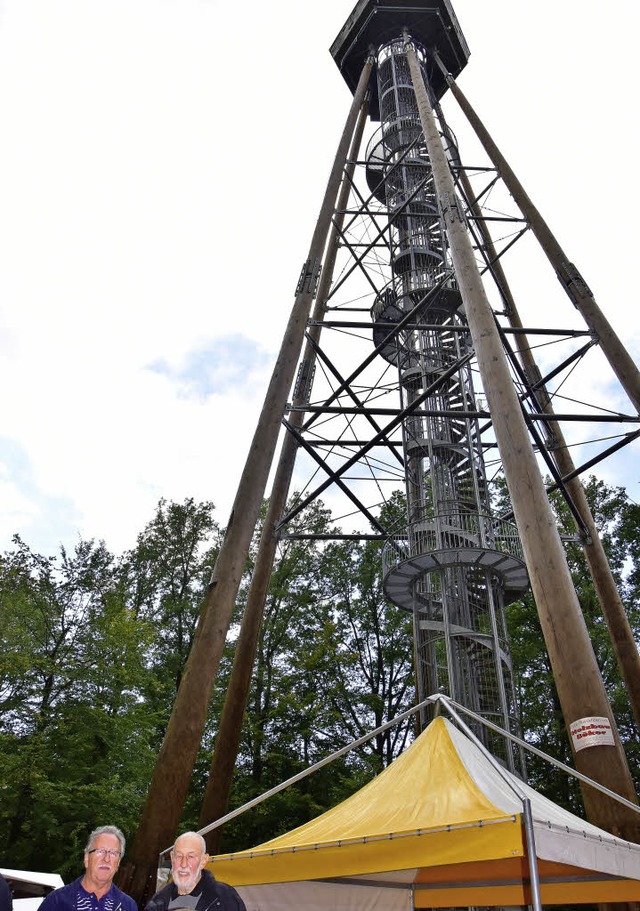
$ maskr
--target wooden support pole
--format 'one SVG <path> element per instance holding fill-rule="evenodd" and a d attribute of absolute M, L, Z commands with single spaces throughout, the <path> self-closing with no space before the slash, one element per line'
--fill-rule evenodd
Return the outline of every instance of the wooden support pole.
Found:
<path fill-rule="evenodd" d="M 300 354 L 329 230 L 351 140 L 368 84 L 370 64 L 363 70 L 337 151 L 312 239 L 307 260 L 303 267 L 292 310 L 239 484 L 222 546 L 219 553 L 195 635 L 158 758 L 129 859 L 120 869 L 117 883 L 141 904 L 155 891 L 155 878 L 159 853 L 172 844 L 178 827 L 206 720 L 206 716 L 237 594 L 264 494 L 282 420 Z"/>
<path fill-rule="evenodd" d="M 564 484 L 586 531 L 580 536 L 586 560 L 622 677 L 626 687 L 637 727 L 640 733 L 640 656 L 624 605 L 614 578 L 580 478 L 574 475 L 575 467 L 560 424 L 555 420 L 552 402 L 542 382 L 542 377 L 526 335 L 518 332 L 515 339 L 524 372 L 530 384 L 538 387 L 534 393 L 540 411 L 553 418 L 544 424 L 543 431 L 548 441 L 550 454 L 561 476 L 571 478 Z M 519 312 L 480 207 L 474 200 L 474 193 L 466 173 L 462 168 L 457 175 L 478 226 L 496 280 L 504 300 L 506 316 L 512 327 L 523 328 Z"/>
<path fill-rule="evenodd" d="M 200 812 L 199 829 L 226 815 L 259 636 L 278 540 L 277 527 L 285 508 L 298 449 L 295 437 L 288 433 L 284 438 L 268 504 L 234 658 L 232 670 L 221 718 L 207 784 Z M 320 322 L 324 315 L 335 263 L 340 228 L 344 220 L 352 178 L 368 114 L 368 104 L 364 102 L 356 128 L 328 242 L 325 260 L 318 288 L 309 335 L 317 344 L 321 333 Z M 315 349 L 308 341 L 302 356 L 299 388 L 293 399 L 293 406 L 308 405 Z M 205 836 L 209 854 L 218 854 L 223 829 L 219 827 L 209 831 Z M 294 428 L 301 428 L 305 415 L 304 410 L 291 412 L 290 422 Z M 370 74 L 373 61 L 367 66 Z"/>
<path fill-rule="evenodd" d="M 554 516 L 549 503 L 491 308 L 484 288 L 433 113 L 413 42 L 406 36 L 406 52 L 437 193 L 448 237 L 455 271 L 477 357 L 484 390 L 488 400 L 494 428 L 540 620 L 567 729 L 574 723 L 590 717 L 604 718 L 610 727 L 614 741 L 612 745 L 601 743 L 578 751 L 570 736 L 576 766 L 581 772 L 631 801 L 636 800 L 633 784 L 575 591 Z M 586 786 L 583 791 L 587 816 L 596 824 L 633 841 L 640 841 L 640 827 L 634 813 L 593 789 Z"/>
<path fill-rule="evenodd" d="M 583 317 L 590 330 L 594 335 L 635 409 L 640 414 L 640 371 L 599 307 L 591 291 L 576 267 L 569 259 L 540 213 L 528 195 L 481 120 L 451 75 L 446 70 L 436 53 L 436 58 L 445 74 L 450 89 L 470 123 L 501 178 L 529 224 L 532 231 L 549 260 L 566 292 Z"/>

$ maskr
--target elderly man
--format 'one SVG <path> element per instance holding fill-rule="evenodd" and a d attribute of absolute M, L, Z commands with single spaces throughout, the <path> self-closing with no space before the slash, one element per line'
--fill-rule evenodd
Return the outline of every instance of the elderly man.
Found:
<path fill-rule="evenodd" d="M 212 873 L 204 868 L 209 859 L 204 838 L 196 832 L 187 832 L 178 837 L 171 852 L 172 874 L 173 881 L 153 896 L 146 906 L 145 911 L 172 911 L 172 909 L 195 909 L 195 911 L 246 911 L 244 903 L 236 891 L 230 886 L 216 880 Z"/>
<path fill-rule="evenodd" d="M 116 826 L 103 826 L 94 830 L 89 837 L 84 855 L 85 874 L 73 882 L 50 893 L 41 904 L 39 911 L 138 911 L 136 902 L 113 884 L 113 879 L 117 871 L 125 849 L 125 839 L 123 833 Z"/>

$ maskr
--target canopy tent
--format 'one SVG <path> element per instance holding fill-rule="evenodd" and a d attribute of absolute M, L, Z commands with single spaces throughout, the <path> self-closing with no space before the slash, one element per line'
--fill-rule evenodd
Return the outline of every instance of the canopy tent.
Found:
<path fill-rule="evenodd" d="M 250 911 L 285 911 L 289 909 L 356 911 L 407 911 L 414 908 L 526 905 L 531 903 L 530 872 L 527 854 L 522 795 L 530 800 L 542 904 L 640 901 L 640 845 L 625 842 L 565 811 L 505 771 L 448 720 L 437 717 L 413 744 L 378 777 L 333 809 L 297 829 L 245 852 L 216 856 L 208 865 L 217 878 L 236 886 Z"/>

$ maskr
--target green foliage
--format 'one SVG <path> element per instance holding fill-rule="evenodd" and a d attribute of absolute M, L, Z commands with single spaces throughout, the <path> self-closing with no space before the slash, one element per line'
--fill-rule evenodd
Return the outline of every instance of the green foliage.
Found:
<path fill-rule="evenodd" d="M 221 537 L 219 526 L 212 517 L 213 504 L 206 502 L 197 505 L 191 497 L 182 504 L 168 503 L 163 499 L 158 503 L 154 517 L 138 537 L 136 547 L 125 556 L 122 567 L 123 584 L 126 590 L 129 607 L 135 615 L 145 617 L 153 626 L 156 633 L 151 651 L 145 656 L 156 671 L 162 687 L 159 697 L 168 702 L 173 701 L 192 642 L 205 590 L 211 574 Z"/>
<path fill-rule="evenodd" d="M 184 661 L 194 632 L 206 579 L 206 563 L 210 573 L 218 528 L 211 516 L 212 506 L 187 500 L 184 504 L 159 503 L 153 519 L 139 537 L 136 548 L 117 561 L 102 542 L 80 540 L 71 554 L 62 547 L 57 558 L 38 555 L 16 536 L 13 550 L 0 557 L 0 776 L 3 798 L 0 802 L 0 848 L 7 863 L 14 868 L 58 870 L 67 879 L 79 872 L 85 836 L 96 825 L 115 821 L 127 833 L 135 830 Z"/>
<path fill-rule="evenodd" d="M 127 754 L 142 767 L 134 781 L 149 773 L 149 759 L 145 762 L 141 704 L 147 672 L 139 659 L 139 647 L 152 639 L 152 628 L 143 620 L 134 618 L 121 600 L 115 581 L 116 565 L 102 542 L 80 541 L 71 554 L 62 549 L 57 560 L 33 554 L 18 537 L 13 551 L 5 555 L 1 563 L 0 600 L 2 627 L 0 778 L 4 784 L 5 799 L 1 802 L 0 821 L 5 850 L 15 867 L 39 868 L 44 853 L 52 857 L 51 864 L 69 874 L 65 842 L 81 838 L 77 803 L 90 810 L 91 823 L 96 811 L 127 819 L 130 802 Z"/>

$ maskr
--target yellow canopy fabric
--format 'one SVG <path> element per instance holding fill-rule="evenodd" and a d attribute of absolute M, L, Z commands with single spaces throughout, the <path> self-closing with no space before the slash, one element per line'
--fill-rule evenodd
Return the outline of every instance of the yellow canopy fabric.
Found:
<path fill-rule="evenodd" d="M 303 907 L 311 911 L 332 908 L 357 911 L 449 907 L 459 905 L 529 904 L 529 874 L 519 796 L 524 790 L 532 803 L 543 903 L 640 900 L 640 846 L 621 841 L 561 809 L 514 778 L 501 776 L 484 753 L 446 719 L 437 718 L 398 759 L 368 785 L 334 808 L 306 824 L 248 851 L 215 857 L 208 866 L 217 878 L 238 887 L 249 911 L 272 911 Z"/>
<path fill-rule="evenodd" d="M 311 844 L 334 841 L 337 834 L 342 840 L 406 832 L 426 827 L 431 828 L 469 823 L 482 819 L 501 819 L 506 814 L 491 802 L 470 777 L 449 735 L 444 719 L 438 717 L 418 739 L 378 776 L 341 804 L 306 824 L 261 846 L 265 849 L 277 849 L 292 845 Z"/>

